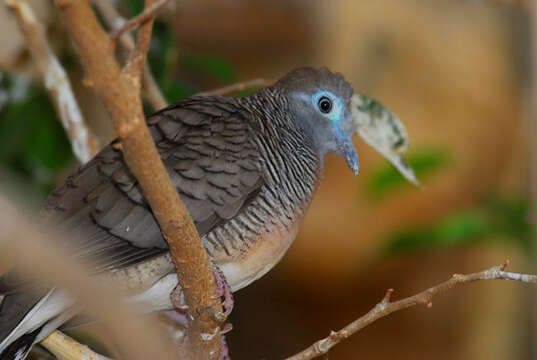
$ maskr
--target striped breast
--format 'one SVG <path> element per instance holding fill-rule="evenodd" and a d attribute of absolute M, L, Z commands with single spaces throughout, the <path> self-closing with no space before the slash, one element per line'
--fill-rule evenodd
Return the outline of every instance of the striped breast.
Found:
<path fill-rule="evenodd" d="M 322 177 L 322 169 L 320 160 L 314 150 L 310 139 L 293 126 L 291 119 L 287 118 L 280 99 L 276 96 L 264 96 L 261 101 L 253 97 L 248 99 L 248 107 L 252 112 L 252 118 L 257 119 L 259 130 L 252 140 L 260 153 L 264 184 L 254 200 L 236 216 L 217 227 L 203 237 L 204 244 L 211 257 L 224 273 L 233 290 L 237 290 L 246 286 L 266 273 L 280 260 L 295 238 L 316 189 Z"/>

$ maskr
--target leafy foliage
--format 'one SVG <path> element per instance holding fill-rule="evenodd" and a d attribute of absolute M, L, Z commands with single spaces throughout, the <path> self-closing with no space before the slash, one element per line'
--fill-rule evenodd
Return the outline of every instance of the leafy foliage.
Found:
<path fill-rule="evenodd" d="M 43 196 L 51 190 L 54 174 L 72 159 L 72 154 L 70 144 L 63 128 L 57 119 L 55 110 L 45 90 L 25 76 L 21 75 L 10 75 L 0 72 L 0 131 L 0 166 L 6 171 L 14 175 L 27 180 L 29 186 L 38 190 Z"/>
<path fill-rule="evenodd" d="M 443 248 L 458 246 L 467 246 L 482 243 L 507 242 L 516 244 L 529 254 L 533 253 L 532 249 L 534 244 L 532 240 L 533 229 L 528 220 L 529 216 L 529 202 L 524 197 L 493 197 L 480 206 L 452 213 L 438 221 L 419 228 L 409 229 L 392 235 L 386 243 L 384 251 L 388 256 L 396 253 Z"/>
<path fill-rule="evenodd" d="M 229 62 L 219 57 L 210 55 L 194 54 L 183 51 L 179 52 L 176 45 L 177 41 L 169 24 L 157 17 L 154 24 L 151 45 L 148 54 L 148 61 L 153 74 L 165 97 L 171 103 L 190 96 L 201 90 L 190 78 L 197 77 L 206 78 L 221 85 L 236 82 L 238 78 L 234 68 Z M 126 0 L 124 3 L 128 16 L 135 16 L 144 9 L 144 0 Z M 188 74 L 188 78 L 183 75 Z"/>

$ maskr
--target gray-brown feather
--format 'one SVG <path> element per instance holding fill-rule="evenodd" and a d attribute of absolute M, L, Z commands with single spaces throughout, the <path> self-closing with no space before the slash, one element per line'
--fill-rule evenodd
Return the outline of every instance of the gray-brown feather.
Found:
<path fill-rule="evenodd" d="M 217 225 L 232 218 L 256 196 L 264 182 L 260 167 L 260 157 L 253 141 L 250 122 L 234 99 L 220 97 L 188 99 L 161 111 L 148 118 L 148 124 L 171 180 L 189 211 L 201 236 L 206 234 Z M 75 239 L 70 243 L 78 257 L 98 259 L 96 271 L 131 265 L 167 251 L 167 244 L 161 234 L 160 229 L 134 178 L 123 161 L 121 152 L 110 144 L 49 196 L 42 212 L 43 219 L 70 232 Z"/>
<path fill-rule="evenodd" d="M 310 119 L 319 116 L 309 104 L 299 112 L 290 99 L 293 92 L 302 91 L 308 94 L 321 88 L 332 91 L 348 104 L 353 89 L 341 76 L 324 69 L 303 68 L 291 72 L 274 85 L 245 98 L 197 97 L 186 99 L 147 118 L 149 129 L 172 182 L 192 217 L 206 249 L 213 262 L 227 268 L 233 289 L 242 288 L 269 270 L 281 257 L 294 237 L 322 174 L 322 159 L 325 153 L 319 145 L 314 133 L 325 132 L 326 128 L 314 127 Z M 41 213 L 42 221 L 69 233 L 67 246 L 79 258 L 93 262 L 95 273 L 112 270 L 126 282 L 137 276 L 134 286 L 148 287 L 173 270 L 160 229 L 136 181 L 123 161 L 122 153 L 111 143 L 49 196 Z M 39 297 L 25 294 L 22 282 L 13 274 L 0 277 L 0 294 L 6 294 L 1 312 L 14 312 L 0 320 L 0 341 L 13 330 Z M 149 277 L 139 274 L 144 267 L 149 270 Z M 244 264 L 245 258 L 254 259 L 253 263 Z M 330 145 L 323 148 L 333 151 L 334 147 Z M 21 306 L 12 305 L 20 299 Z"/>

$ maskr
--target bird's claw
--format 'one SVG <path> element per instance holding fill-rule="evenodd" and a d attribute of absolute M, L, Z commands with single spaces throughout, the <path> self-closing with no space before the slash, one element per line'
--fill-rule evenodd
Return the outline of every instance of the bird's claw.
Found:
<path fill-rule="evenodd" d="M 219 353 L 218 360 L 231 360 L 231 358 L 229 354 L 229 348 L 226 341 L 225 336 L 222 335 L 220 338 L 220 348 Z"/>
<path fill-rule="evenodd" d="M 226 317 L 230 315 L 234 306 L 234 302 L 232 293 L 231 288 L 228 283 L 222 271 L 214 264 L 212 264 L 212 269 L 216 284 L 216 292 L 214 296 L 215 299 L 223 296 L 224 300 L 222 304 L 224 308 Z"/>

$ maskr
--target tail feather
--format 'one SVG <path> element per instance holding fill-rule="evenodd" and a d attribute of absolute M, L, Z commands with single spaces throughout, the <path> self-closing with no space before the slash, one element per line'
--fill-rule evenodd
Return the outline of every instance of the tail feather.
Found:
<path fill-rule="evenodd" d="M 6 295 L 0 305 L 0 353 L 3 347 L 5 347 L 4 342 L 23 320 L 26 316 L 39 302 L 40 298 L 30 294 L 20 292 Z"/>
<path fill-rule="evenodd" d="M 28 354 L 36 338 L 42 329 L 42 327 L 37 329 L 20 337 L 8 346 L 4 351 L 0 353 L 0 360 L 24 360 Z"/>
<path fill-rule="evenodd" d="M 0 360 L 9 359 L 24 359 L 33 344 L 41 340 L 53 331 L 64 322 L 70 319 L 74 314 L 70 309 L 73 300 L 60 290 L 51 290 L 43 296 L 39 297 L 31 293 L 21 292 L 16 292 L 6 295 L 0 307 Z"/>

